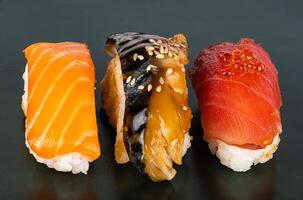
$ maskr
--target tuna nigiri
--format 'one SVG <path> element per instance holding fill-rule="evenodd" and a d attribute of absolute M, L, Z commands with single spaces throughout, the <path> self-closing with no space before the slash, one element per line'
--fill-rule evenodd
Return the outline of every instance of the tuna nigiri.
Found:
<path fill-rule="evenodd" d="M 100 148 L 98 140 L 98 134 L 95 110 L 94 88 L 95 78 L 94 66 L 89 51 L 85 44 L 70 42 L 63 42 L 61 43 L 37 43 L 29 46 L 24 51 L 27 62 L 26 68 L 23 75 L 25 92 L 22 98 L 22 107 L 26 118 L 25 129 L 25 142 L 31 154 L 35 157 L 38 162 L 46 164 L 49 168 L 54 168 L 59 171 L 70 171 L 75 174 L 81 172 L 86 174 L 89 167 L 89 163 L 100 157 Z"/>
<path fill-rule="evenodd" d="M 188 103 L 187 90 L 184 65 L 188 63 L 187 52 L 187 42 L 185 36 L 181 34 L 175 36 L 171 38 L 166 38 L 155 35 L 142 34 L 136 33 L 114 34 L 108 38 L 105 51 L 114 58 L 108 64 L 106 74 L 100 85 L 103 103 L 103 106 L 109 116 L 111 124 L 116 128 L 115 158 L 118 163 L 125 163 L 129 161 L 143 173 L 148 175 L 154 181 L 170 180 L 175 176 L 176 171 L 173 167 L 173 163 L 180 165 L 183 157 L 186 151 L 190 146 L 190 137 L 188 133 L 192 115 Z"/>
<path fill-rule="evenodd" d="M 236 44 L 227 42 L 211 46 L 199 53 L 195 63 L 195 68 L 191 74 L 191 80 L 198 98 L 199 107 L 201 111 L 201 121 L 204 132 L 204 139 L 209 143 L 209 147 L 212 153 L 217 155 L 223 165 L 231 168 L 236 171 L 246 171 L 250 169 L 251 165 L 268 161 L 276 150 L 280 141 L 279 135 L 282 131 L 280 115 L 280 108 L 282 104 L 281 96 L 278 81 L 277 71 L 268 54 L 262 47 L 250 39 L 242 39 Z"/>

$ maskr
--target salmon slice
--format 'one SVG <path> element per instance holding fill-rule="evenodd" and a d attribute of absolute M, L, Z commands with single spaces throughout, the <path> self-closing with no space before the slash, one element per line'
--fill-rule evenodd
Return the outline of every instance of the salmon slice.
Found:
<path fill-rule="evenodd" d="M 41 160 L 46 160 L 49 164 L 53 158 L 65 158 L 64 155 L 79 155 L 85 160 L 90 162 L 96 160 L 100 155 L 100 147 L 99 145 L 95 109 L 94 87 L 95 79 L 94 65 L 89 52 L 85 44 L 70 42 L 63 42 L 61 43 L 38 43 L 31 45 L 25 49 L 25 56 L 28 61 L 25 76 L 27 80 L 26 92 L 26 96 L 23 100 L 23 109 L 27 118 L 26 121 L 26 143 L 33 154 Z"/>
<path fill-rule="evenodd" d="M 200 53 L 195 63 L 196 67 L 191 74 L 191 80 L 197 94 L 199 105 L 201 112 L 201 122 L 205 133 L 204 138 L 207 140 L 214 139 L 218 139 L 228 144 L 249 149 L 261 149 L 272 143 L 276 135 L 282 131 L 280 115 L 280 108 L 282 104 L 281 96 L 278 82 L 277 71 L 268 54 L 262 47 L 250 39 L 241 39 L 237 44 L 229 43 L 224 43 L 211 46 Z"/>

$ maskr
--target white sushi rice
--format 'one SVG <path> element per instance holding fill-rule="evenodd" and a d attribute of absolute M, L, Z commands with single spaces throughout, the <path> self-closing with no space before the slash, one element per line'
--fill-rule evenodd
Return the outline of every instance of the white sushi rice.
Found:
<path fill-rule="evenodd" d="M 28 65 L 26 64 L 25 68 L 25 72 L 24 72 L 22 77 L 24 81 L 24 94 L 22 96 L 22 102 L 21 106 L 23 111 L 26 117 L 27 110 L 27 106 L 28 90 Z"/>
<path fill-rule="evenodd" d="M 244 172 L 250 169 L 252 165 L 255 165 L 259 163 L 264 163 L 271 159 L 273 157 L 273 153 L 277 150 L 280 139 L 279 134 L 277 134 L 274 139 L 272 143 L 264 148 L 255 150 L 241 148 L 236 146 L 230 145 L 222 141 L 217 139 L 213 140 L 207 140 L 210 151 L 220 159 L 221 164 L 222 164 L 238 172 Z"/>
<path fill-rule="evenodd" d="M 58 171 L 67 172 L 72 172 L 73 174 L 77 174 L 81 172 L 86 175 L 89 168 L 89 161 L 83 156 L 80 153 L 74 152 L 69 153 L 61 156 L 57 156 L 51 159 L 45 159 L 38 156 L 30 147 L 27 141 L 27 133 L 25 130 L 25 143 L 30 153 L 34 156 L 37 161 L 37 162 L 46 164 L 49 168 L 53 168 Z M 22 108 L 25 115 L 26 117 L 27 110 L 28 88 L 28 65 L 26 65 L 24 75 L 23 73 L 24 85 L 24 93 L 22 97 Z"/>
<path fill-rule="evenodd" d="M 188 132 L 184 135 L 184 139 L 182 151 L 182 158 L 186 153 L 189 148 L 190 148 L 191 144 L 191 138 Z"/>
<path fill-rule="evenodd" d="M 135 115 L 134 115 L 133 119 L 133 123 L 132 125 L 134 129 L 134 131 L 137 131 L 141 126 L 147 122 L 147 116 L 145 115 L 147 108 L 145 108 L 139 112 Z"/>

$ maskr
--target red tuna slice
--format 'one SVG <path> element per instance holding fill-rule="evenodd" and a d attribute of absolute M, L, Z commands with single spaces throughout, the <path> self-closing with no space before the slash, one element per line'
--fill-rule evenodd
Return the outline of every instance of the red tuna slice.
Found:
<path fill-rule="evenodd" d="M 227 42 L 211 46 L 200 52 L 195 63 L 195 69 L 191 72 L 190 77 L 198 98 L 199 106 L 201 113 L 201 122 L 205 133 L 204 137 L 206 140 L 211 139 L 219 139 L 231 145 L 239 146 L 245 148 L 254 149 L 263 148 L 267 145 L 272 143 L 274 137 L 282 131 L 280 115 L 280 108 L 282 104 L 281 96 L 278 82 L 277 71 L 268 54 L 261 46 L 257 44 L 251 39 L 242 39 L 236 44 Z"/>

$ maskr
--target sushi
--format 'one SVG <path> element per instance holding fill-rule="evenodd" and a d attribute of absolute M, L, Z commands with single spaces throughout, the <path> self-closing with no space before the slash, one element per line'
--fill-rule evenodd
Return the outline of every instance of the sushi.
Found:
<path fill-rule="evenodd" d="M 277 149 L 280 141 L 280 134 L 282 130 L 280 111 L 282 104 L 281 96 L 278 81 L 277 70 L 271 60 L 269 55 L 261 46 L 251 39 L 241 39 L 237 44 L 226 42 L 214 45 L 200 52 L 195 62 L 195 68 L 190 73 L 191 82 L 196 92 L 201 113 L 201 122 L 204 132 L 203 140 L 207 141 L 211 152 L 219 158 L 222 164 L 236 171 L 246 171 L 250 169 L 252 165 L 265 162 L 272 158 L 273 154 Z"/>
<path fill-rule="evenodd" d="M 63 42 L 61 43 L 37 43 L 29 46 L 24 51 L 27 62 L 23 76 L 24 82 L 24 94 L 22 97 L 22 108 L 26 117 L 25 128 L 25 142 L 30 152 L 38 162 L 46 164 L 49 168 L 53 168 L 59 171 L 86 174 L 89 168 L 89 163 L 97 159 L 100 155 L 95 109 L 94 89 L 95 77 L 94 66 L 88 49 L 85 44 L 70 42 Z"/>
<path fill-rule="evenodd" d="M 176 171 L 173 167 L 174 163 L 181 165 L 182 159 L 190 145 L 191 136 L 188 133 L 192 116 L 191 110 L 188 104 L 188 97 L 184 65 L 188 64 L 187 50 L 188 46 L 185 36 L 181 34 L 176 35 L 170 38 L 154 35 L 135 33 L 123 33 L 121 34 L 115 34 L 109 37 L 106 43 L 105 50 L 109 55 L 113 57 L 108 63 L 106 73 L 100 84 L 103 106 L 109 117 L 110 123 L 116 128 L 115 155 L 115 159 L 117 163 L 123 164 L 129 161 L 142 173 L 149 176 L 151 180 L 156 181 L 170 180 L 175 176 Z"/>

